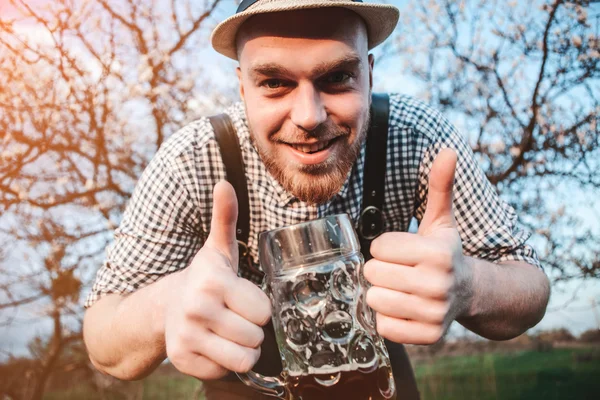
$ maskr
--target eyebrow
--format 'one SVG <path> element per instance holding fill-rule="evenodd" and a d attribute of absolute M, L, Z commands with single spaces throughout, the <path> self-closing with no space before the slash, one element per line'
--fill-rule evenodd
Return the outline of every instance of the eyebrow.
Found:
<path fill-rule="evenodd" d="M 339 58 L 340 59 L 319 63 L 311 72 L 311 76 L 320 76 L 332 71 L 342 69 L 353 69 L 361 63 L 361 59 L 357 54 L 352 54 Z M 289 69 L 275 63 L 258 63 L 250 68 L 249 74 L 253 79 L 257 79 L 260 75 L 267 76 L 288 76 L 293 74 Z"/>

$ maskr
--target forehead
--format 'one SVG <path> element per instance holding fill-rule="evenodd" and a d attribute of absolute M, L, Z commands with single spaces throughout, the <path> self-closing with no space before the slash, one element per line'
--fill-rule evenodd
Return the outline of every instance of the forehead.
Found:
<path fill-rule="evenodd" d="M 238 58 L 241 66 L 252 62 L 258 58 L 262 59 L 299 49 L 305 55 L 312 50 L 320 47 L 322 52 L 334 51 L 341 52 L 345 51 L 352 52 L 366 58 L 368 51 L 368 42 L 366 26 L 360 17 L 352 11 L 341 8 L 324 8 L 316 9 L 261 14 L 250 18 L 239 30 L 236 41 L 238 52 Z"/>

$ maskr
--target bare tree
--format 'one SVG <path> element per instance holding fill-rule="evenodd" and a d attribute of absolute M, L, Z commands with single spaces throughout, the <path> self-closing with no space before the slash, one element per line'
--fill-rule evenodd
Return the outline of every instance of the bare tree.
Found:
<path fill-rule="evenodd" d="M 406 60 L 404 69 L 410 79 L 421 82 L 425 99 L 445 111 L 466 133 L 489 179 L 515 208 L 523 222 L 532 231 L 544 265 L 556 280 L 600 277 L 600 216 L 592 211 L 599 205 L 600 173 L 600 139 L 598 127 L 600 108 L 600 50 L 598 8 L 595 16 L 589 1 L 535 0 L 530 2 L 467 0 L 411 1 L 396 39 L 395 54 Z"/>
<path fill-rule="evenodd" d="M 8 0 L 14 10 L 13 17 L 0 17 L 0 240 L 6 243 L 4 260 L 0 260 L 0 325 L 28 322 L 15 317 L 15 310 L 29 310 L 33 319 L 47 318 L 52 328 L 49 338 L 36 346 L 35 356 L 39 362 L 33 375 L 31 399 L 41 399 L 49 376 L 58 365 L 65 348 L 81 338 L 81 290 L 89 284 L 102 259 L 104 249 L 118 223 L 138 177 L 162 142 L 179 127 L 202 111 L 202 101 L 208 107 L 226 99 L 212 95 L 212 87 L 206 76 L 211 66 L 203 67 L 198 49 L 205 48 L 211 21 L 219 1 L 165 0 L 90 1 L 48 0 L 40 5 L 23 0 Z"/>

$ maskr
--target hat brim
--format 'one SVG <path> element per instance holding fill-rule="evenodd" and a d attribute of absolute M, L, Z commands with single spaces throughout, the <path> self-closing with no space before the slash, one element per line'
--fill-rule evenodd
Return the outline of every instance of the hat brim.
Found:
<path fill-rule="evenodd" d="M 292 5 L 283 5 L 277 2 L 262 4 L 258 7 L 252 7 L 240 13 L 234 15 L 221 22 L 212 32 L 211 41 L 213 47 L 217 52 L 237 61 L 236 36 L 238 30 L 244 22 L 254 15 L 268 13 L 320 8 L 332 8 L 332 7 L 349 9 L 359 15 L 365 22 L 368 34 L 368 46 L 369 50 L 377 46 L 390 36 L 398 23 L 399 15 L 399 10 L 392 5 L 382 4 L 356 3 L 314 2 L 307 1 Z"/>

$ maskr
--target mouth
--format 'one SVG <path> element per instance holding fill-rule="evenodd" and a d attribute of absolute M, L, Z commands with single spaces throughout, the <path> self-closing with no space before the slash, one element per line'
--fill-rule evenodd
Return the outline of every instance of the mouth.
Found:
<path fill-rule="evenodd" d="M 332 139 L 323 141 L 319 141 L 314 143 L 309 144 L 299 143 L 284 143 L 298 151 L 307 154 L 314 154 L 322 151 L 327 149 L 333 145 L 340 137 L 337 137 Z"/>
<path fill-rule="evenodd" d="M 311 143 L 292 143 L 280 141 L 280 143 L 283 147 L 284 153 L 283 157 L 289 161 L 291 161 L 301 165 L 317 165 L 325 162 L 333 156 L 337 143 L 341 143 L 340 136 L 327 140 L 322 140 Z"/>

